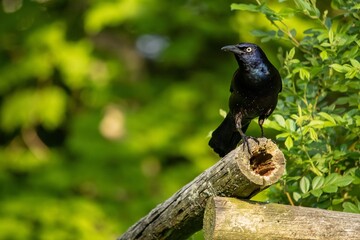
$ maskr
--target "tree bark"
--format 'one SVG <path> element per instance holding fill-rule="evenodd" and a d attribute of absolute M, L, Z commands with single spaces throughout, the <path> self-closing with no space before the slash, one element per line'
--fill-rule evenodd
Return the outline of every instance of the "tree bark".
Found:
<path fill-rule="evenodd" d="M 167 200 L 155 208 L 146 216 L 141 219 L 124 233 L 118 240 L 139 239 L 169 239 L 174 240 L 187 238 L 202 228 L 202 223 L 205 207 L 209 198 L 213 196 L 232 196 L 240 198 L 249 198 L 261 190 L 272 184 L 277 182 L 284 172 L 285 164 L 284 155 L 272 141 L 265 138 L 260 138 L 258 144 L 254 140 L 250 140 L 250 147 L 252 154 L 249 154 L 247 148 L 241 145 L 204 172 L 177 192 Z"/>
<path fill-rule="evenodd" d="M 204 222 L 204 235 L 206 240 L 233 240 L 237 239 L 268 240 L 289 239 L 287 240 L 304 239 L 310 239 L 325 240 L 332 239 L 343 240 L 360 239 L 360 214 L 331 211 L 319 209 L 285 205 L 248 202 L 233 198 L 218 197 L 209 200 L 205 211 Z"/>

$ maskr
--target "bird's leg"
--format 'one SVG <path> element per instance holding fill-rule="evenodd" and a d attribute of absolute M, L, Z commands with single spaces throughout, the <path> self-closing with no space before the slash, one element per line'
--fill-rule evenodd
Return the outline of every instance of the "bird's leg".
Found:
<path fill-rule="evenodd" d="M 265 119 L 263 117 L 259 116 L 258 121 L 259 127 L 260 125 L 261 133 L 261 137 L 265 137 L 264 136 L 263 126 L 262 126 L 264 122 Z"/>
<path fill-rule="evenodd" d="M 265 120 L 265 118 L 261 116 L 260 116 L 258 120 L 258 123 L 260 127 L 261 131 L 261 137 L 265 137 L 264 136 L 263 126 L 262 126 Z M 275 141 L 271 139 L 272 142 L 276 144 L 276 142 Z"/>
<path fill-rule="evenodd" d="M 250 148 L 248 139 L 249 137 L 245 135 L 245 134 L 242 130 L 242 126 L 241 122 L 242 118 L 242 114 L 240 113 L 239 113 L 235 115 L 235 123 L 237 131 L 239 132 L 242 138 L 244 143 L 243 148 L 244 151 L 245 144 L 247 146 L 249 154 L 251 155 L 252 153 L 250 152 Z M 257 139 L 256 140 L 258 143 Z"/>

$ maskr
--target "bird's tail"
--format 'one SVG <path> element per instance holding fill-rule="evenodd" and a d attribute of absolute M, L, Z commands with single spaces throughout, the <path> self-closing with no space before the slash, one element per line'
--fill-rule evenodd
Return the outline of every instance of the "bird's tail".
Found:
<path fill-rule="evenodd" d="M 233 119 L 229 113 L 226 117 L 216 130 L 213 131 L 212 136 L 208 144 L 221 158 L 231 151 L 236 148 L 237 144 L 241 141 L 241 137 L 240 133 L 236 130 L 234 118 Z M 242 126 L 242 132 L 243 130 L 244 134 L 248 127 L 250 122 L 248 122 Z"/>

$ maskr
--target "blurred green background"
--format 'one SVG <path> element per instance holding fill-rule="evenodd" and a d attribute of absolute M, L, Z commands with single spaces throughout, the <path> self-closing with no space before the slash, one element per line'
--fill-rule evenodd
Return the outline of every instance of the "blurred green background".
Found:
<path fill-rule="evenodd" d="M 273 41 L 261 44 L 250 32 L 257 29 L 269 30 L 270 26 L 263 16 L 253 13 L 229 11 L 232 0 L 223 1 L 177 0 L 75 0 L 2 0 L 0 16 L 0 239 L 114 239 L 159 203 L 163 201 L 219 159 L 207 145 L 210 131 L 215 129 L 222 119 L 218 109 L 227 110 L 227 102 L 231 77 L 237 66 L 232 55 L 219 51 L 222 46 L 243 41 L 259 43 L 272 62 L 279 68 L 277 52 L 282 43 Z M 300 37 L 303 29 L 309 28 L 311 23 L 294 17 L 290 25 L 297 27 Z M 259 130 L 254 122 L 249 129 L 249 135 L 259 136 Z M 269 1 L 276 10 L 282 7 L 278 1 Z M 271 129 L 265 129 L 265 136 L 273 137 Z M 282 45 L 285 50 L 290 47 Z"/>

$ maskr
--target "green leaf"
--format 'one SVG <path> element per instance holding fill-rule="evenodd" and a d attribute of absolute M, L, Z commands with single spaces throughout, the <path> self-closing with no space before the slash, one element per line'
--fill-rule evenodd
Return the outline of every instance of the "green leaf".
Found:
<path fill-rule="evenodd" d="M 302 199 L 304 199 L 310 196 L 311 195 L 310 192 L 306 192 L 308 193 L 305 193 L 301 195 Z"/>
<path fill-rule="evenodd" d="M 345 200 L 342 198 L 338 199 L 333 199 L 332 201 L 332 205 L 337 205 L 343 202 Z"/>
<path fill-rule="evenodd" d="M 289 60 L 293 59 L 293 58 L 295 54 L 295 48 L 292 48 L 287 54 L 287 59 Z"/>
<path fill-rule="evenodd" d="M 351 65 L 356 68 L 360 68 L 360 63 L 355 59 L 350 59 Z"/>
<path fill-rule="evenodd" d="M 286 178 L 287 182 L 290 182 L 299 180 L 301 177 L 299 176 L 287 176 Z"/>
<path fill-rule="evenodd" d="M 349 79 L 354 79 L 352 78 L 356 77 L 356 75 L 360 73 L 359 69 L 353 68 L 349 70 L 345 75 L 346 78 Z"/>
<path fill-rule="evenodd" d="M 320 55 L 320 56 L 323 61 L 329 58 L 328 57 L 327 50 L 326 52 L 325 50 L 321 52 Z"/>
<path fill-rule="evenodd" d="M 313 178 L 312 183 L 312 189 L 317 190 L 315 189 L 320 189 L 323 185 L 325 181 L 325 178 L 322 176 L 317 176 Z"/>
<path fill-rule="evenodd" d="M 329 40 L 330 44 L 332 44 L 334 40 L 334 33 L 332 29 L 330 29 L 328 33 Z"/>
<path fill-rule="evenodd" d="M 219 114 L 223 117 L 225 118 L 227 114 L 228 113 L 224 110 L 222 109 L 219 109 Z"/>
<path fill-rule="evenodd" d="M 305 80 L 310 80 L 310 72 L 303 68 L 300 68 L 299 74 L 300 78 L 300 79 Z"/>
<path fill-rule="evenodd" d="M 320 189 L 313 189 L 315 190 L 311 190 L 310 192 L 313 196 L 318 197 L 320 197 L 322 195 L 323 191 Z"/>
<path fill-rule="evenodd" d="M 300 198 L 301 200 L 301 194 L 297 192 L 294 192 L 293 195 L 294 200 L 297 202 L 299 201 Z"/>
<path fill-rule="evenodd" d="M 300 180 L 300 189 L 303 193 L 307 193 L 309 191 L 310 187 L 310 182 L 308 178 L 304 176 L 304 178 L 303 176 Z"/>
<path fill-rule="evenodd" d="M 337 192 L 338 188 L 336 185 L 328 185 L 324 187 L 323 186 L 322 190 L 327 193 L 333 193 Z"/>
<path fill-rule="evenodd" d="M 19 127 L 32 127 L 38 124 L 42 124 L 47 129 L 54 129 L 60 125 L 65 118 L 66 108 L 66 93 L 61 88 L 55 87 L 46 87 L 48 88 L 18 91 L 4 101 L 2 111 L 0 115 L 2 124 L 2 127 L 7 130 L 12 130 Z"/>
<path fill-rule="evenodd" d="M 296 130 L 296 125 L 295 121 L 291 119 L 287 119 L 285 122 L 286 129 L 290 130 L 291 132 L 295 132 Z"/>
<path fill-rule="evenodd" d="M 281 127 L 285 128 L 286 122 L 285 124 L 285 120 L 283 116 L 278 114 L 277 114 L 273 115 L 273 116 L 275 120 Z"/>
<path fill-rule="evenodd" d="M 359 49 L 359 48 L 360 47 L 356 46 L 351 48 L 347 51 L 345 51 L 342 57 L 348 59 L 354 58 L 357 57 Z"/>
<path fill-rule="evenodd" d="M 233 10 L 239 10 L 243 11 L 258 12 L 259 10 L 259 9 L 258 5 L 250 4 L 237 4 L 233 3 L 233 5 L 232 3 L 230 7 L 232 11 Z"/>
<path fill-rule="evenodd" d="M 269 128 L 275 129 L 276 130 L 281 131 L 284 129 L 275 121 L 274 121 L 269 120 L 265 122 L 264 125 Z"/>
<path fill-rule="evenodd" d="M 252 33 L 251 34 L 258 37 L 274 37 L 276 36 L 276 32 L 272 30 L 270 31 L 254 30 L 250 32 Z"/>
<path fill-rule="evenodd" d="M 345 67 L 339 64 L 331 64 L 330 67 L 334 69 L 334 70 L 338 72 L 343 73 L 347 72 Z"/>
<path fill-rule="evenodd" d="M 282 30 L 278 30 L 277 33 L 278 38 L 279 37 L 283 37 L 285 35 L 283 31 Z"/>
<path fill-rule="evenodd" d="M 140 5 L 139 1 L 103 1 L 96 3 L 97 7 L 93 7 L 89 8 L 85 15 L 85 28 L 89 33 L 95 33 L 99 31 L 107 26 L 112 26 L 123 22 L 135 16 L 139 9 Z"/>
<path fill-rule="evenodd" d="M 351 184 L 354 179 L 352 176 L 346 175 L 348 176 L 343 176 L 339 179 L 336 181 L 336 185 L 339 187 L 344 187 L 350 184 Z"/>
<path fill-rule="evenodd" d="M 259 11 L 265 15 L 270 21 L 278 21 L 282 19 L 282 17 L 273 10 L 266 5 L 267 4 L 263 4 L 259 6 Z"/>
<path fill-rule="evenodd" d="M 345 202 L 342 204 L 342 208 L 343 207 L 345 212 L 360 213 L 360 209 L 354 204 L 350 202 Z"/>
<path fill-rule="evenodd" d="M 332 122 L 328 121 L 324 121 L 324 125 L 323 126 L 324 128 L 336 126 L 336 124 Z"/>
<path fill-rule="evenodd" d="M 294 37 L 295 37 L 297 33 L 296 30 L 297 29 L 291 29 L 290 32 L 291 36 Z"/>
<path fill-rule="evenodd" d="M 289 136 L 288 136 L 285 141 L 285 145 L 289 151 L 293 146 L 293 139 Z"/>
<path fill-rule="evenodd" d="M 334 118 L 332 116 L 325 112 L 320 112 L 317 114 L 329 121 L 335 124 L 336 124 L 336 122 Z"/>
<path fill-rule="evenodd" d="M 324 121 L 320 120 L 311 120 L 309 124 L 307 125 L 310 126 L 318 128 L 322 128 L 324 124 Z"/>
<path fill-rule="evenodd" d="M 360 3 L 356 4 L 351 8 L 354 9 L 360 9 L 360 4 L 358 4 Z"/>
<path fill-rule="evenodd" d="M 318 141 L 318 137 L 317 133 L 313 128 L 309 128 L 309 130 L 310 138 L 314 141 Z"/>
<path fill-rule="evenodd" d="M 327 29 L 330 29 L 332 24 L 331 19 L 332 18 L 326 17 L 325 21 L 325 25 Z"/>
<path fill-rule="evenodd" d="M 275 137 L 278 139 L 281 138 L 285 138 L 291 135 L 289 134 L 291 133 L 286 132 L 284 133 L 279 134 Z"/>
<path fill-rule="evenodd" d="M 339 180 L 341 176 L 337 173 L 332 173 L 326 177 L 324 183 L 324 185 L 330 185 L 334 184 Z"/>

